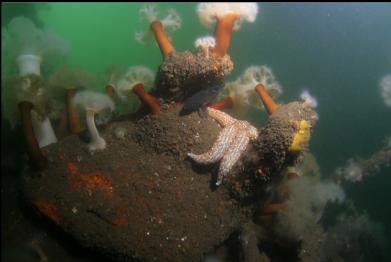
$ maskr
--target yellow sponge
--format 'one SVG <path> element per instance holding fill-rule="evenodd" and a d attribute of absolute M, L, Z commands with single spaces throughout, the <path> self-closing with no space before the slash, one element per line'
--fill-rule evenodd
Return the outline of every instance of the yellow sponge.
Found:
<path fill-rule="evenodd" d="M 310 139 L 310 130 L 311 126 L 309 122 L 305 120 L 300 120 L 302 121 L 295 121 L 295 123 L 298 127 L 299 130 L 298 130 L 294 136 L 293 143 L 289 146 L 288 151 L 292 152 L 296 152 L 303 151 L 306 147 Z"/>

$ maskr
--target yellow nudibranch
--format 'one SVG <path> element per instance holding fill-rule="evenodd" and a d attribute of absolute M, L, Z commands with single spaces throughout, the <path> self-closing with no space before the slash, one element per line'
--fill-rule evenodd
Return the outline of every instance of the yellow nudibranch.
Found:
<path fill-rule="evenodd" d="M 298 127 L 299 130 L 298 130 L 294 136 L 292 144 L 289 146 L 288 151 L 293 152 L 299 152 L 304 150 L 308 144 L 308 143 L 310 139 L 310 131 L 311 125 L 308 121 L 304 120 L 300 120 L 302 121 L 295 121 L 295 123 Z"/>

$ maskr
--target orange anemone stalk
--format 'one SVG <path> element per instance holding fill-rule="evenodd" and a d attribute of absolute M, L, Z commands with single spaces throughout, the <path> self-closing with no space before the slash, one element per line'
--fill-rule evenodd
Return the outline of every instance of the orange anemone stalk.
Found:
<path fill-rule="evenodd" d="M 273 113 L 274 113 L 277 108 L 277 104 L 275 103 L 273 99 L 267 92 L 262 84 L 258 84 L 255 88 L 256 91 L 260 97 L 269 115 Z"/>
<path fill-rule="evenodd" d="M 241 17 L 237 14 L 233 13 L 229 13 L 222 17 L 217 17 L 217 21 L 214 35 L 215 37 L 216 45 L 214 49 L 213 48 L 213 53 L 215 56 L 222 57 L 226 55 L 230 46 L 234 24 L 235 20 L 240 18 Z"/>
<path fill-rule="evenodd" d="M 57 132 L 59 137 L 63 137 L 69 135 L 68 124 L 68 116 L 67 111 L 63 111 L 61 114 L 60 122 L 58 128 L 57 127 Z"/>
<path fill-rule="evenodd" d="M 263 215 L 272 215 L 276 214 L 281 211 L 285 210 L 288 206 L 286 203 L 272 203 L 274 204 L 269 204 L 265 205 L 263 209 L 262 210 Z"/>
<path fill-rule="evenodd" d="M 175 50 L 171 42 L 167 36 L 164 30 L 162 23 L 159 21 L 155 21 L 151 23 L 151 29 L 153 32 L 156 40 L 158 44 L 162 54 L 163 58 L 168 55 L 175 51 Z"/>
<path fill-rule="evenodd" d="M 27 152 L 29 156 L 29 164 L 31 168 L 37 171 L 42 171 L 48 168 L 48 161 L 44 156 L 40 148 L 37 140 L 34 133 L 33 128 L 31 116 L 31 111 L 34 107 L 32 103 L 25 101 L 21 101 L 18 105 L 21 115 L 21 119 L 23 131 L 27 148 Z"/>
<path fill-rule="evenodd" d="M 75 134 L 79 133 L 84 130 L 83 129 L 75 107 L 72 102 L 73 97 L 75 96 L 76 90 L 75 88 L 70 88 L 66 90 L 66 102 L 68 119 L 69 127 L 71 134 Z"/>
<path fill-rule="evenodd" d="M 115 90 L 113 86 L 114 85 L 108 84 L 106 86 L 106 93 L 109 97 L 113 97 L 115 93 Z"/>
<path fill-rule="evenodd" d="M 212 108 L 219 110 L 227 109 L 231 109 L 233 106 L 234 105 L 233 100 L 230 96 L 228 96 L 211 105 Z"/>
<path fill-rule="evenodd" d="M 161 108 L 156 98 L 149 94 L 145 92 L 144 87 L 145 86 L 141 83 L 137 83 L 132 89 L 132 90 L 139 98 L 142 102 L 142 103 L 148 107 L 149 107 L 152 112 L 152 114 L 158 114 L 161 112 Z"/>

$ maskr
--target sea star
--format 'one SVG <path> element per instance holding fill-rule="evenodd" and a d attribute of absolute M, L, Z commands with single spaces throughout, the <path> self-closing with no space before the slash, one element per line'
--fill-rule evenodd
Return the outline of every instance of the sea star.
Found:
<path fill-rule="evenodd" d="M 223 178 L 227 175 L 243 153 L 251 140 L 255 140 L 258 136 L 258 130 L 247 121 L 238 120 L 221 111 L 208 107 L 207 110 L 208 115 L 221 124 L 223 128 L 219 134 L 217 140 L 209 151 L 203 154 L 197 155 L 188 152 L 188 156 L 198 163 L 203 164 L 210 164 L 221 160 L 216 184 L 217 186 L 221 185 Z"/>

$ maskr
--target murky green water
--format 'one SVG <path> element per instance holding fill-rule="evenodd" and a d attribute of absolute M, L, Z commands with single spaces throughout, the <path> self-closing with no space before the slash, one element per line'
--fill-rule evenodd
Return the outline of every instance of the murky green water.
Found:
<path fill-rule="evenodd" d="M 324 176 L 332 176 L 336 168 L 345 164 L 348 159 L 357 156 L 366 158 L 382 147 L 384 139 L 391 136 L 391 108 L 383 100 L 379 83 L 382 77 L 391 73 L 391 3 L 366 4 L 359 3 L 343 4 L 332 3 L 324 4 L 308 4 L 260 3 L 257 19 L 254 23 L 245 23 L 239 31 L 235 31 L 229 52 L 235 64 L 235 68 L 227 80 L 234 80 L 250 65 L 270 65 L 284 92 L 277 100 L 281 103 L 297 100 L 304 89 L 308 89 L 318 102 L 317 111 L 320 117 L 311 141 L 311 151 L 315 154 Z M 128 67 L 134 65 L 144 65 L 156 70 L 161 62 L 161 54 L 155 43 L 144 46 L 135 41 L 134 32 L 146 30 L 147 24 L 139 20 L 139 9 L 144 4 L 118 3 L 94 3 L 6 4 L 2 3 L 2 29 L 6 26 L 14 16 L 23 15 L 33 20 L 37 25 L 50 27 L 68 41 L 70 49 L 65 62 L 66 66 L 80 68 L 89 72 L 96 80 L 96 90 L 103 91 L 105 86 L 103 75 L 110 66 Z M 389 204 L 391 179 L 391 167 L 383 167 L 376 175 L 366 178 L 363 182 L 347 186 L 346 193 L 360 210 L 366 210 L 372 219 L 383 224 L 389 240 L 391 240 L 391 209 Z M 201 25 L 196 13 L 196 4 L 167 3 L 158 5 L 160 9 L 175 8 L 182 17 L 182 27 L 171 35 L 176 49 L 180 51 L 188 49 L 194 50 L 194 41 L 197 37 L 213 33 L 213 28 L 207 29 Z M 2 141 L 13 147 L 20 147 L 19 138 L 2 128 Z M 14 74 L 16 68 L 10 68 L 2 48 L 2 82 L 10 75 Z M 258 111 L 251 110 L 246 119 L 259 126 L 265 122 L 265 115 L 260 116 Z M 2 147 L 2 158 L 8 154 L 8 148 Z M 6 91 L 6 86 L 2 85 L 2 93 Z"/>

